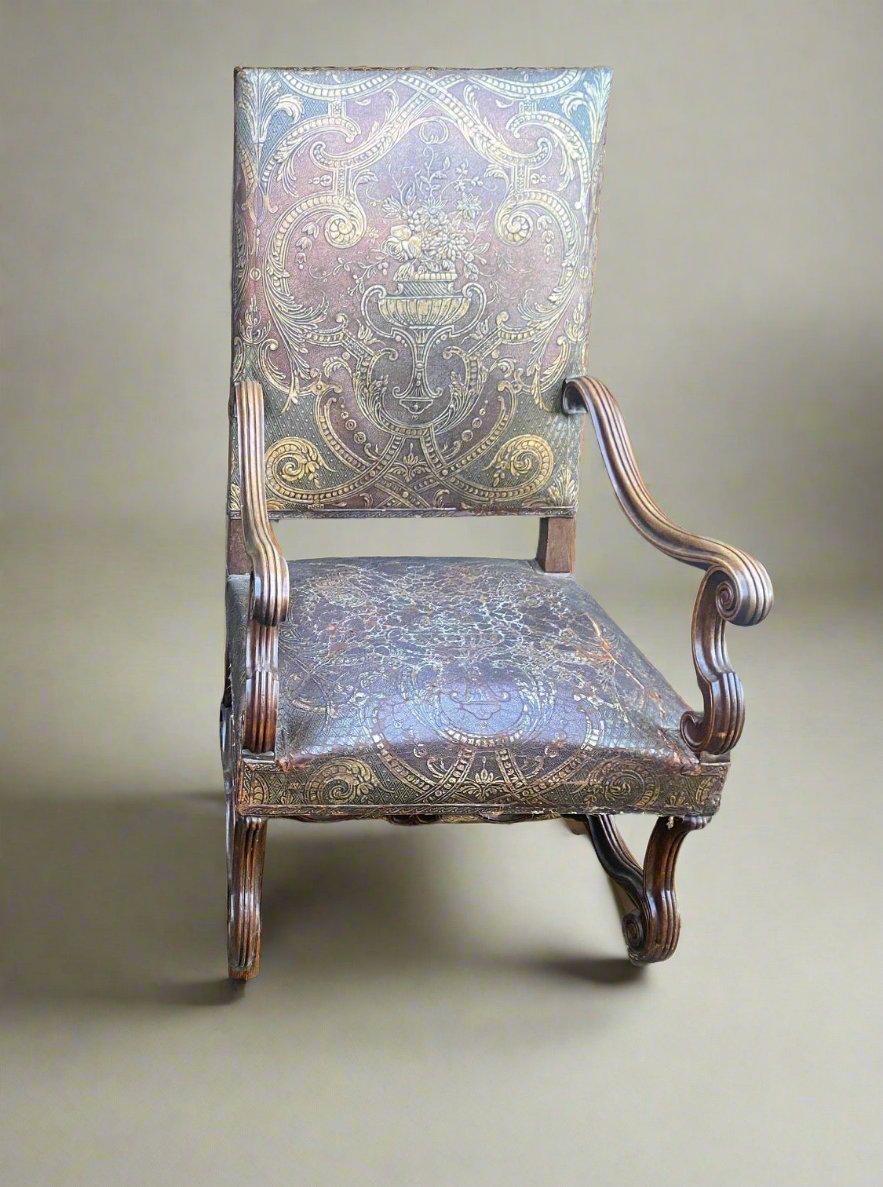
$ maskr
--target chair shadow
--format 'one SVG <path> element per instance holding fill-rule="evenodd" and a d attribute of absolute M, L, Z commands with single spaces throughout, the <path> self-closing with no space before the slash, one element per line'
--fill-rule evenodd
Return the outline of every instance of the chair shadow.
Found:
<path fill-rule="evenodd" d="M 146 1003 L 161 1007 L 218 1007 L 242 1000 L 241 990 L 227 981 L 224 944 L 225 912 L 224 795 L 198 791 L 175 797 L 126 794 L 115 798 L 5 798 L 8 848 L 2 869 L 10 975 L 6 1001 Z M 424 847 L 381 825 L 314 829 L 279 821 L 271 831 L 263 922 L 273 938 L 274 960 L 303 971 L 307 960 L 314 987 L 341 972 L 386 973 L 391 968 L 414 969 L 422 963 L 463 962 L 507 972 L 609 985 L 630 981 L 641 974 L 624 960 L 556 953 L 486 959 L 466 949 L 444 916 L 444 902 Z"/>
<path fill-rule="evenodd" d="M 586 956 L 582 957 L 561 953 L 551 953 L 547 955 L 504 961 L 509 968 L 514 967 L 526 973 L 540 976 L 600 985 L 616 985 L 640 982 L 646 970 L 641 966 L 634 965 L 626 957 Z"/>
<path fill-rule="evenodd" d="M 224 917 L 223 796 L 213 796 L 214 804 L 121 794 L 118 798 L 6 795 L 3 804 L 6 842 L 2 873 L 3 897 L 7 912 L 6 938 L 9 970 L 5 1001 L 51 1002 L 77 1000 L 213 1005 L 232 999 L 211 943 L 223 935 Z M 204 976 L 213 966 L 218 968 L 218 977 Z"/>
<path fill-rule="evenodd" d="M 9 974 L 5 1000 L 39 1002 L 80 1000 L 210 1007 L 237 1002 L 243 995 L 225 976 L 224 793 L 192 791 L 179 797 L 134 795 L 59 798 L 7 796 L 3 803 L 7 842 L 1 876 L 7 915 L 6 936 Z M 280 821 L 272 830 L 267 863 L 273 874 L 264 896 L 264 920 L 282 948 L 309 932 L 331 960 L 330 946 L 349 961 L 378 962 L 404 957 L 407 942 L 397 940 L 418 924 L 415 899 L 427 896 L 426 871 L 421 872 L 412 849 L 379 825 L 370 833 L 309 829 Z M 341 944 L 340 925 L 351 929 L 357 924 L 357 943 Z"/>

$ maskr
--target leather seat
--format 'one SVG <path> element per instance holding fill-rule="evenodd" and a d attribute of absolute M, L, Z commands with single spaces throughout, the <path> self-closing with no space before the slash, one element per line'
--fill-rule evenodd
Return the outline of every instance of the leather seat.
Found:
<path fill-rule="evenodd" d="M 481 819 L 559 813 L 646 811 L 679 815 L 715 811 L 727 765 L 701 762 L 680 737 L 679 724 L 687 705 L 571 575 L 546 575 L 532 561 L 432 558 L 306 559 L 290 563 L 290 610 L 279 632 L 279 707 L 275 755 L 244 757 L 238 807 L 305 815 L 391 815 L 398 806 L 426 817 Z M 234 712 L 242 712 L 249 578 L 230 577 L 228 585 Z"/>

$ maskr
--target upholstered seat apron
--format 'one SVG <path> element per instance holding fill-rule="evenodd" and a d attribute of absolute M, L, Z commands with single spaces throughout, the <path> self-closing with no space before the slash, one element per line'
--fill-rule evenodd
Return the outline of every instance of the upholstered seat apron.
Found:
<path fill-rule="evenodd" d="M 548 575 L 530 561 L 485 559 L 371 558 L 298 561 L 290 564 L 291 609 L 279 635 L 279 707 L 275 756 L 271 759 L 247 759 L 239 791 L 240 809 L 297 813 L 389 814 L 399 808 L 429 815 L 486 817 L 499 813 L 650 811 L 681 814 L 715 811 L 726 766 L 702 763 L 681 739 L 678 723 L 687 706 L 590 596 L 568 575 Z M 230 577 L 228 598 L 236 699 L 242 696 L 249 578 Z"/>

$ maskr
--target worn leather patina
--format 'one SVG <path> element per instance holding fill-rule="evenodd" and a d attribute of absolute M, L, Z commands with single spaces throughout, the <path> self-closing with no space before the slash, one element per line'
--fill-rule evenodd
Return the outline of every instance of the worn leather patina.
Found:
<path fill-rule="evenodd" d="M 563 380 L 585 372 L 599 188 L 610 72 L 600 68 L 544 70 L 320 70 L 244 69 L 237 72 L 234 225 L 234 382 L 251 379 L 261 384 L 265 399 L 267 496 L 270 510 L 281 513 L 427 514 L 506 513 L 572 516 L 576 512 L 580 423 L 559 414 Z M 238 515 L 240 496 L 234 444 L 228 508 Z"/>
<path fill-rule="evenodd" d="M 300 561 L 289 564 L 291 605 L 279 637 L 280 702 L 275 758 L 246 758 L 240 773 L 240 811 L 376 815 L 407 812 L 446 817 L 642 811 L 679 815 L 715 812 L 728 764 L 700 762 L 680 737 L 679 724 L 686 705 L 572 576 L 543 574 L 533 562 L 488 559 L 372 558 Z M 242 696 L 249 581 L 235 576 L 228 584 L 229 637 L 233 639 L 234 697 Z"/>

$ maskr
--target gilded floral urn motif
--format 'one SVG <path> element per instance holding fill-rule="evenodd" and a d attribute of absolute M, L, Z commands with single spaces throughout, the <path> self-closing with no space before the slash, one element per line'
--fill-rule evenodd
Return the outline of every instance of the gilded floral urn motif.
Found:
<path fill-rule="evenodd" d="M 326 509 L 363 515 L 390 511 L 433 514 L 474 510 L 570 515 L 575 509 L 579 424 L 560 414 L 560 394 L 566 377 L 584 372 L 599 182 L 610 74 L 604 69 L 523 70 L 245 70 L 238 72 L 234 252 L 234 378 L 259 381 L 266 405 L 268 481 L 276 510 L 286 514 Z"/>

